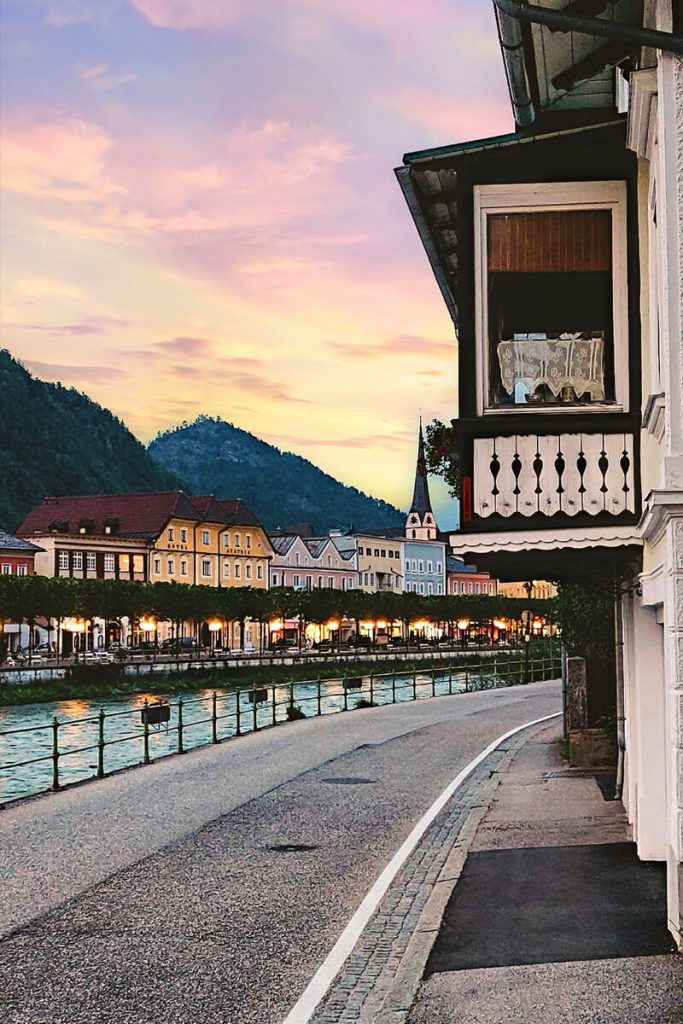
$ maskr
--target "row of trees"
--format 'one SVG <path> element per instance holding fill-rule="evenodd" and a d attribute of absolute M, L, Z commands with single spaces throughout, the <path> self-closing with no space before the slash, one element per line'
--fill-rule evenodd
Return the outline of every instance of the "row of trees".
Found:
<path fill-rule="evenodd" d="M 406 626 L 418 619 L 448 623 L 463 618 L 482 620 L 505 617 L 518 621 L 524 609 L 545 617 L 550 616 L 552 602 L 495 596 L 398 594 L 388 591 L 369 594 L 359 590 L 344 591 L 333 589 L 294 590 L 286 587 L 263 590 L 242 587 L 220 588 L 172 583 L 140 583 L 127 581 L 62 579 L 39 576 L 16 577 L 0 575 L 0 620 L 33 623 L 41 619 L 59 620 L 69 617 L 86 619 L 120 620 L 123 616 L 133 620 L 145 616 L 177 623 L 188 621 L 199 623 L 215 619 L 244 624 L 248 620 L 264 623 L 276 619 L 298 619 L 302 622 L 325 623 L 332 619 L 371 620 L 383 619 L 389 622 L 401 622 Z"/>

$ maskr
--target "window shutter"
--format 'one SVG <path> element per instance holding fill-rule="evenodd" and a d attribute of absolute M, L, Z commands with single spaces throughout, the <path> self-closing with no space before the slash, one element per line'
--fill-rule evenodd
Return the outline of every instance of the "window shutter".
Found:
<path fill-rule="evenodd" d="M 603 271 L 611 270 L 611 210 L 564 210 L 528 213 L 490 214 L 488 218 L 488 269 L 492 272 L 554 272 Z"/>

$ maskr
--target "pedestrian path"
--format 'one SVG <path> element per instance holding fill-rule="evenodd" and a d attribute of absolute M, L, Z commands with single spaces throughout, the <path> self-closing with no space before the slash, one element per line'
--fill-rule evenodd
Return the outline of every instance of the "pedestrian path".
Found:
<path fill-rule="evenodd" d="M 566 768 L 560 754 L 560 726 L 555 722 L 516 736 L 481 766 L 438 820 L 395 883 L 313 1021 L 318 1024 L 354 1021 L 364 1024 L 549 1024 L 625 1024 L 679 1024 L 683 1019 L 683 966 L 665 924 L 665 887 L 662 865 L 642 863 L 637 859 L 621 803 L 613 799 L 613 782 L 603 773 L 595 776 Z"/>

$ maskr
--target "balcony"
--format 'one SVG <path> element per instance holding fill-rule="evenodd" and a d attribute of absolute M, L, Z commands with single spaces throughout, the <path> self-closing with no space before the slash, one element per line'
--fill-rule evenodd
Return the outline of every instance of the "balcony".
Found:
<path fill-rule="evenodd" d="M 538 516 L 557 521 L 568 516 L 568 526 L 576 516 L 584 522 L 635 521 L 639 512 L 639 496 L 636 478 L 633 433 L 592 433 L 530 434 L 473 438 L 472 479 L 463 489 L 463 529 L 472 528 L 496 517 L 507 519 L 514 517 L 523 525 L 524 520 L 535 516 L 535 525 L 541 525 Z"/>

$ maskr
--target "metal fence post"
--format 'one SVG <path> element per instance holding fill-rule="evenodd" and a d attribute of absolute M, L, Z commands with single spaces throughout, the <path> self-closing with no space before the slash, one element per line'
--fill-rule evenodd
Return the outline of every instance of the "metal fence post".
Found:
<path fill-rule="evenodd" d="M 449 661 L 448 668 L 448 694 L 452 696 L 452 666 Z"/>
<path fill-rule="evenodd" d="M 465 692 L 469 692 L 469 673 L 467 667 L 465 669 Z"/>
<path fill-rule="evenodd" d="M 183 704 L 182 697 L 180 697 L 178 703 L 178 754 L 184 754 L 183 739 Z"/>
<path fill-rule="evenodd" d="M 104 752 L 105 742 L 104 738 L 105 722 L 105 714 L 104 709 L 100 709 L 98 727 L 98 758 L 97 777 L 102 778 L 104 775 Z"/>
<path fill-rule="evenodd" d="M 257 709 L 257 696 L 256 687 L 254 683 L 254 687 L 252 691 L 252 731 L 258 731 Z"/>
<path fill-rule="evenodd" d="M 374 676 L 371 671 L 370 677 L 369 696 L 370 703 L 374 703 Z"/>
<path fill-rule="evenodd" d="M 143 764 L 150 764 L 149 747 L 149 725 L 148 712 L 149 704 L 146 698 L 143 705 Z"/>
<path fill-rule="evenodd" d="M 392 673 L 391 679 L 392 695 L 392 704 L 396 704 L 396 682 L 395 673 Z"/>
<path fill-rule="evenodd" d="M 58 733 L 59 723 L 57 717 L 55 716 L 52 723 L 53 739 L 52 748 L 53 774 L 52 787 L 53 791 L 57 791 L 61 788 L 59 781 L 59 762 Z"/>
<path fill-rule="evenodd" d="M 272 725 L 276 725 L 277 721 L 276 712 L 276 689 L 274 685 L 272 687 Z"/>
<path fill-rule="evenodd" d="M 348 711 L 348 692 L 346 684 L 346 679 L 342 680 L 343 690 L 343 698 L 344 696 L 343 709 L 344 711 Z"/>
<path fill-rule="evenodd" d="M 289 703 L 290 709 L 294 707 L 294 681 L 290 682 L 290 694 Z"/>
<path fill-rule="evenodd" d="M 413 700 L 417 700 L 417 670 L 415 669 L 413 673 Z"/>
<path fill-rule="evenodd" d="M 436 697 L 436 685 L 435 674 L 436 670 L 432 668 L 431 673 L 432 693 L 432 697 Z"/>
<path fill-rule="evenodd" d="M 317 715 L 320 716 L 322 715 L 321 694 L 321 679 L 322 678 L 318 677 L 317 682 Z"/>
<path fill-rule="evenodd" d="M 217 715 L 217 695 L 216 691 L 213 691 L 212 696 L 212 741 L 214 744 L 218 744 L 217 723 L 218 718 Z"/>
<path fill-rule="evenodd" d="M 239 686 L 236 690 L 236 718 L 235 735 L 240 737 L 241 733 L 241 716 L 240 695 L 240 691 Z"/>

